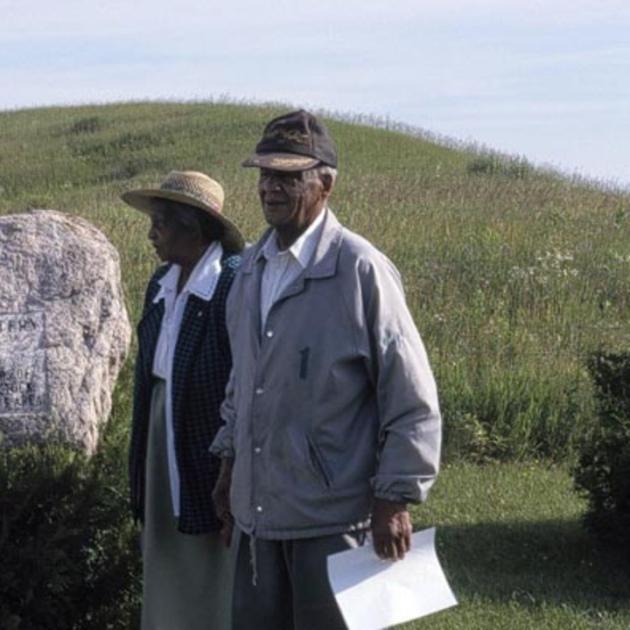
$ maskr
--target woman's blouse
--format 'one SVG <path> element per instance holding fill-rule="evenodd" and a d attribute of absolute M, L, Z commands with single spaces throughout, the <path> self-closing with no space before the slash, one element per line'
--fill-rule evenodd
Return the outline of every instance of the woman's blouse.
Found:
<path fill-rule="evenodd" d="M 164 299 L 164 314 L 156 347 L 152 369 L 153 375 L 166 381 L 166 424 L 167 454 L 172 504 L 175 517 L 179 517 L 180 497 L 180 477 L 176 458 L 172 408 L 172 369 L 176 345 L 188 297 L 191 293 L 206 301 L 211 299 L 217 284 L 221 271 L 222 246 L 218 241 L 209 246 L 194 268 L 183 289 L 177 294 L 177 287 L 181 269 L 179 265 L 173 264 L 168 271 L 159 281 L 160 289 L 154 300 L 154 304 Z"/>

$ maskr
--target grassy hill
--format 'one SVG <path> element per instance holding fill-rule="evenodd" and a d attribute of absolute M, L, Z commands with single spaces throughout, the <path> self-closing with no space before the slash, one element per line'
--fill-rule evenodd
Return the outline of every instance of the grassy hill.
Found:
<path fill-rule="evenodd" d="M 463 607 L 413 626 L 432 628 L 620 628 L 630 626 L 630 613 L 623 602 L 630 592 L 591 548 L 578 523 L 583 503 L 574 494 L 565 468 L 576 440 L 587 431 L 593 411 L 591 387 L 584 366 L 586 355 L 595 348 L 630 348 L 630 196 L 535 169 L 525 161 L 436 144 L 426 137 L 370 127 L 351 120 L 328 120 L 340 153 L 340 176 L 330 204 L 344 224 L 368 238 L 391 257 L 401 271 L 412 310 L 428 349 L 440 391 L 446 426 L 446 469 L 428 506 L 416 512 L 416 525 L 440 525 L 442 553 Z M 37 207 L 77 213 L 99 226 L 120 251 L 127 303 L 133 322 L 138 320 L 145 283 L 157 262 L 147 242 L 147 218 L 120 202 L 121 191 L 158 182 L 171 169 L 200 169 L 222 182 L 226 192 L 226 212 L 240 225 L 249 241 L 255 240 L 264 227 L 256 192 L 256 173 L 239 165 L 253 148 L 266 121 L 285 109 L 224 104 L 132 103 L 90 107 L 51 108 L 0 113 L 0 215 Z M 124 502 L 124 460 L 130 408 L 131 365 L 128 361 L 117 389 L 112 420 L 101 455 Z M 555 465 L 530 463 L 541 458 Z"/>
<path fill-rule="evenodd" d="M 328 121 L 340 152 L 340 176 L 331 204 L 344 223 L 371 240 L 392 258 L 402 272 L 411 307 L 434 364 L 448 423 L 448 452 L 465 449 L 478 457 L 564 456 L 591 416 L 590 390 L 582 364 L 586 353 L 599 346 L 628 347 L 630 339 L 630 197 L 536 170 L 523 161 L 443 147 L 420 137 L 338 121 Z M 39 109 L 0 113 L 0 213 L 15 212 L 31 207 L 53 208 L 80 214 L 100 226 L 121 252 L 127 300 L 132 318 L 137 319 L 145 282 L 156 262 L 148 245 L 146 218 L 119 201 L 120 191 L 156 182 L 171 169 L 205 170 L 224 184 L 227 198 L 226 211 L 241 225 L 248 239 L 254 241 L 264 227 L 256 194 L 256 172 L 239 167 L 256 143 L 265 122 L 280 109 L 219 104 L 136 103 L 95 107 Z"/>

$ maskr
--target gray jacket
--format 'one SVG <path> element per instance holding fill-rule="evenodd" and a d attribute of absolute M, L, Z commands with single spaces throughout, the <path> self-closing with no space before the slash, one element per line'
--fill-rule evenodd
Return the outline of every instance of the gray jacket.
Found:
<path fill-rule="evenodd" d="M 265 259 L 257 256 L 269 233 L 246 252 L 228 298 L 227 321 L 234 364 L 221 412 L 224 424 L 210 450 L 221 457 L 235 457 L 232 480 L 231 506 L 237 525 L 247 533 L 270 539 L 311 537 L 369 527 L 372 497 L 413 502 L 423 501 L 437 474 L 441 439 L 441 424 L 435 383 L 423 345 L 406 304 L 399 275 L 391 261 L 364 239 L 341 226 L 331 211 L 327 211 L 318 247 L 308 267 L 271 308 L 264 331 L 260 330 L 260 285 Z"/>

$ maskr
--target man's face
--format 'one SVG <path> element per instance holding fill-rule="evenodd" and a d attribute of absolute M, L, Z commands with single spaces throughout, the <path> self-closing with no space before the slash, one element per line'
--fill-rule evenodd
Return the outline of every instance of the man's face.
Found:
<path fill-rule="evenodd" d="M 315 219 L 327 196 L 324 183 L 316 170 L 292 172 L 280 171 L 261 168 L 259 179 L 258 190 L 265 219 L 270 226 L 280 230 L 302 231 Z"/>

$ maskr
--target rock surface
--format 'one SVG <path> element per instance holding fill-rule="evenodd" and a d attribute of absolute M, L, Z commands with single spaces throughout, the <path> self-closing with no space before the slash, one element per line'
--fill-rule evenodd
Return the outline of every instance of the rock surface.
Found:
<path fill-rule="evenodd" d="M 0 217 L 0 446 L 15 446 L 30 442 L 62 442 L 92 454 L 96 448 L 100 432 L 109 416 L 113 386 L 129 349 L 131 331 L 121 288 L 119 257 L 117 251 L 100 231 L 83 219 L 51 210 L 35 210 L 25 213 Z"/>

